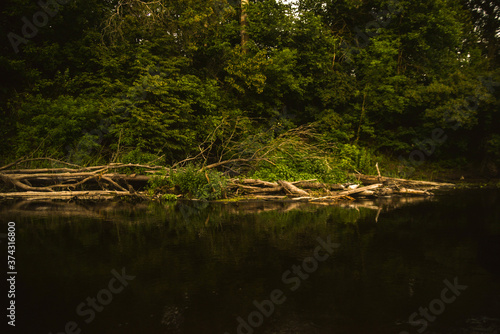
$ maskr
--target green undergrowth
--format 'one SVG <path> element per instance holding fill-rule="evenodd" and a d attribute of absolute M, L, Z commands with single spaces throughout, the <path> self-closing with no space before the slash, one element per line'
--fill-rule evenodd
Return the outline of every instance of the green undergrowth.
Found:
<path fill-rule="evenodd" d="M 188 198 L 194 198 L 202 200 L 215 200 L 223 198 L 227 184 L 227 178 L 219 171 L 210 169 L 206 170 L 202 170 L 198 165 L 190 164 L 183 168 L 158 173 L 148 181 L 148 194 L 152 196 L 160 194 L 160 199 L 166 201 L 171 201 L 177 198 L 176 194 L 181 194 Z"/>
<path fill-rule="evenodd" d="M 261 162 L 256 165 L 254 170 L 249 175 L 251 178 L 274 182 L 278 180 L 293 181 L 317 179 L 319 182 L 328 183 L 342 183 L 355 181 L 351 174 L 357 172 L 368 174 L 376 173 L 375 166 L 377 158 L 372 152 L 366 149 L 355 145 L 345 144 L 328 151 L 313 150 L 301 151 L 280 152 Z"/>
<path fill-rule="evenodd" d="M 375 164 L 381 158 L 376 156 L 370 151 L 355 145 L 344 144 L 332 149 L 326 150 L 310 145 L 306 149 L 297 149 L 277 150 L 263 159 L 256 161 L 237 177 L 257 179 L 272 182 L 280 180 L 290 181 L 309 180 L 316 180 L 323 183 L 336 183 L 355 182 L 354 173 L 358 172 L 366 174 L 376 173 Z M 164 201 L 171 201 L 176 199 L 175 195 L 181 195 L 186 198 L 194 198 L 202 200 L 216 200 L 231 197 L 227 186 L 229 177 L 214 169 L 202 169 L 198 164 L 188 164 L 187 166 L 173 170 L 167 170 L 158 173 L 148 181 L 148 194 Z"/>

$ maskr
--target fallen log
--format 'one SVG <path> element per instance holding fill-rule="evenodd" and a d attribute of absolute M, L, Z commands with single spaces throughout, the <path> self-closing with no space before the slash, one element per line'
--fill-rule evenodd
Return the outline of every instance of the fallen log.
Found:
<path fill-rule="evenodd" d="M 44 181 L 51 180 L 66 181 L 70 180 L 71 181 L 83 179 L 89 176 L 97 176 L 105 178 L 119 179 L 129 181 L 137 181 L 146 182 L 152 177 L 145 175 L 138 175 L 134 174 L 130 175 L 126 174 L 111 173 L 101 174 L 97 172 L 82 172 L 80 173 L 50 173 L 28 174 L 10 174 L 0 173 L 0 175 L 4 174 L 3 175 L 8 178 L 14 180 L 27 180 L 36 182 L 37 181 Z"/>
<path fill-rule="evenodd" d="M 299 181 L 289 182 L 293 185 L 297 187 L 309 189 L 330 189 L 343 190 L 343 187 L 339 184 L 331 184 L 316 182 L 318 180 L 303 180 Z M 274 187 L 278 186 L 278 182 L 272 182 L 264 181 L 256 179 L 233 179 L 232 182 L 236 184 L 244 184 L 248 185 L 270 187 Z"/>
<path fill-rule="evenodd" d="M 115 190 L 127 191 L 123 184 L 130 189 L 131 188 L 129 182 L 137 184 L 137 183 L 146 184 L 150 177 L 143 175 L 132 174 L 132 175 L 112 173 L 103 174 L 101 169 L 100 169 L 93 172 L 88 172 L 70 173 L 66 172 L 62 173 L 49 173 L 27 174 L 10 174 L 0 173 L 0 180 L 7 184 L 10 184 L 19 189 L 26 191 L 44 191 L 51 192 L 57 189 L 73 189 L 90 181 L 95 181 L 98 185 L 103 181 L 109 184 Z M 36 184 L 40 186 L 32 186 Z"/>
<path fill-rule="evenodd" d="M 279 179 L 278 183 L 285 191 L 288 195 L 299 196 L 309 196 L 308 192 L 305 191 L 295 186 L 289 182 L 280 180 Z"/>
<path fill-rule="evenodd" d="M 319 183 L 320 182 L 302 181 L 295 181 L 297 182 L 292 182 L 291 184 L 297 187 L 309 189 L 323 189 L 325 188 L 325 184 Z"/>
<path fill-rule="evenodd" d="M 404 194 L 417 195 L 421 196 L 422 195 L 429 196 L 433 195 L 432 193 L 425 191 L 421 190 L 409 189 L 405 188 L 401 188 L 399 191 L 400 194 Z"/>
<path fill-rule="evenodd" d="M 268 187 L 262 188 L 263 187 L 258 187 L 243 185 L 237 185 L 239 184 L 236 185 L 238 188 L 250 193 L 269 193 L 278 192 L 282 191 L 283 188 L 281 186 L 271 187 L 273 188 Z"/>
<path fill-rule="evenodd" d="M 425 187 L 438 187 L 453 186 L 453 184 L 449 183 L 434 182 L 428 181 L 409 180 L 405 179 L 377 176 L 358 174 L 350 174 L 353 176 L 359 181 L 366 185 L 391 182 L 408 186 Z"/>
<path fill-rule="evenodd" d="M 13 166 L 26 162 L 35 161 L 43 161 L 41 160 L 51 161 L 54 163 L 61 164 L 78 168 L 82 168 L 81 166 L 74 164 L 55 159 L 51 158 L 24 158 L 24 157 L 4 166 L 0 167 L 0 170 L 6 170 Z"/>
<path fill-rule="evenodd" d="M 93 176 L 100 175 L 96 172 L 83 172 L 79 173 L 50 173 L 28 174 L 20 174 L 4 175 L 13 180 L 31 180 L 39 178 L 50 178 L 55 179 L 62 180 L 66 178 L 85 178 L 89 176 Z"/>
<path fill-rule="evenodd" d="M 243 179 L 239 180 L 233 180 L 234 183 L 239 184 L 244 184 L 257 186 L 272 187 L 277 187 L 278 185 L 279 184 L 275 182 L 261 181 L 263 180 L 253 179 Z"/>
<path fill-rule="evenodd" d="M 30 191 L 36 191 L 34 190 L 40 191 L 44 191 L 49 192 L 53 191 L 51 187 L 34 187 L 23 183 L 18 180 L 10 178 L 0 173 L 0 179 L 7 184 L 10 184 L 14 186 L 23 190 Z"/>
<path fill-rule="evenodd" d="M 375 184 L 371 185 L 363 187 L 359 187 L 355 189 L 343 191 L 336 193 L 332 196 L 329 197 L 345 196 L 357 194 L 362 193 L 366 191 L 375 189 L 380 187 L 384 185 L 381 184 Z"/>
<path fill-rule="evenodd" d="M 71 172 L 82 171 L 81 169 L 69 168 L 41 168 L 39 169 L 21 169 L 7 170 L 3 170 L 2 173 L 7 174 L 23 174 L 42 173 L 56 173 Z"/>
<path fill-rule="evenodd" d="M 365 186 L 367 187 L 362 187 L 350 190 L 338 192 L 333 195 L 320 197 L 309 197 L 311 196 L 296 198 L 293 200 L 305 200 L 314 201 L 333 200 L 338 199 L 342 197 L 349 197 L 349 195 L 352 195 L 362 193 L 379 187 L 383 185 L 381 184 L 374 184 L 376 185 Z"/>
<path fill-rule="evenodd" d="M 344 188 L 342 185 L 338 184 L 332 184 L 316 182 L 308 181 L 295 181 L 297 182 L 292 182 L 292 184 L 298 187 L 306 189 L 317 189 L 336 190 L 343 190 Z"/>
<path fill-rule="evenodd" d="M 357 194 L 359 196 L 372 196 L 376 193 L 374 191 L 370 190 L 366 190 Z"/>
<path fill-rule="evenodd" d="M 127 191 L 114 191 L 107 190 L 103 191 L 70 191 L 48 192 L 36 192 L 34 191 L 18 192 L 0 193 L 0 198 L 5 199 L 16 199 L 20 198 L 25 199 L 42 200 L 65 199 L 70 199 L 74 198 L 83 199 L 108 198 L 113 198 L 117 196 L 135 196 L 142 197 L 136 194 L 132 194 Z"/>
<path fill-rule="evenodd" d="M 62 172 L 75 172 L 94 171 L 100 169 L 108 169 L 135 168 L 142 168 L 152 170 L 162 170 L 167 169 L 163 166 L 155 165 L 153 166 L 149 165 L 137 164 L 111 163 L 107 165 L 97 166 L 84 167 L 77 165 L 49 158 L 34 158 L 32 159 L 21 159 L 5 166 L 0 167 L 0 171 L 3 173 L 30 173 L 49 172 L 53 172 L 57 173 Z M 39 160 L 44 160 L 51 161 L 55 163 L 64 164 L 75 168 L 53 168 L 31 169 L 7 169 L 13 166 L 25 162 L 32 161 L 36 161 Z"/>

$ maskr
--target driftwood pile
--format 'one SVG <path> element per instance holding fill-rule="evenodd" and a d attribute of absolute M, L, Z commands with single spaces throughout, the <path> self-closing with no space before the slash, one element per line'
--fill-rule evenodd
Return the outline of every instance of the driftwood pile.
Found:
<path fill-rule="evenodd" d="M 163 169 L 165 167 L 134 164 L 113 163 L 105 166 L 81 167 L 67 163 L 68 167 L 58 168 L 23 169 L 8 169 L 12 164 L 0 168 L 0 183 L 4 188 L 16 190 L 14 191 L 0 193 L 0 198 L 48 199 L 70 199 L 75 197 L 83 199 L 105 198 L 119 196 L 141 196 L 133 187 L 143 187 L 150 178 L 146 175 L 118 173 L 125 168 L 140 168 L 151 171 Z"/>
<path fill-rule="evenodd" d="M 406 195 L 429 196 L 433 195 L 432 191 L 440 188 L 453 186 L 454 184 L 423 181 L 419 181 L 363 175 L 359 174 L 356 178 L 366 186 L 360 186 L 356 184 L 326 184 L 317 182 L 313 180 L 290 182 L 284 181 L 270 182 L 251 179 L 238 179 L 232 180 L 230 186 L 237 195 L 244 195 L 250 198 L 268 200 L 276 200 L 288 198 L 299 201 L 325 201 L 336 200 L 348 197 L 376 197 L 394 195 Z"/>
<path fill-rule="evenodd" d="M 355 189 L 350 189 L 344 190 L 348 187 L 338 184 L 325 184 L 317 182 L 313 180 L 290 182 L 284 181 L 270 182 L 252 179 L 236 179 L 231 181 L 230 186 L 234 191 L 235 195 L 243 195 L 253 199 L 272 200 L 277 200 L 289 198 L 296 200 L 327 200 L 340 199 L 343 197 L 356 194 L 361 194 L 372 189 L 378 188 L 382 184 L 372 185 L 365 187 L 358 187 Z M 325 193 L 328 195 L 319 197 L 312 194 L 313 191 Z"/>
<path fill-rule="evenodd" d="M 12 169 L 19 161 L 0 168 L 0 187 L 10 192 L 0 192 L 0 199 L 22 198 L 27 199 L 93 199 L 112 198 L 118 196 L 146 197 L 144 193 L 140 191 L 147 185 L 150 175 L 126 174 L 125 171 L 140 170 L 145 173 L 154 173 L 162 170 L 166 167 L 135 164 L 112 163 L 104 166 L 82 167 L 58 161 L 56 163 L 66 165 L 66 167 L 33 169 Z M 327 184 L 311 180 L 293 182 L 281 181 L 273 182 L 251 179 L 231 179 L 228 184 L 227 195 L 266 200 L 276 200 L 291 199 L 297 201 L 334 201 L 348 197 L 376 197 L 394 195 L 410 195 L 427 196 L 432 195 L 432 191 L 444 187 L 453 186 L 452 184 L 422 181 L 418 181 L 358 174 L 354 175 L 363 186 L 356 184 Z"/>

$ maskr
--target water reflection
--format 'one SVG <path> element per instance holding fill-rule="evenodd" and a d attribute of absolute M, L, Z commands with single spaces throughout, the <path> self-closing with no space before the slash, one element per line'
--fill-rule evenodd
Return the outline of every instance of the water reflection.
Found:
<path fill-rule="evenodd" d="M 439 297 L 445 279 L 452 281 L 456 277 L 469 288 L 427 327 L 429 333 L 471 332 L 480 328 L 494 328 L 500 313 L 499 261 L 500 241 L 500 197 L 497 191 L 485 192 L 465 192 L 431 198 L 401 198 L 332 205 L 257 202 L 213 204 L 202 202 L 184 202 L 174 205 L 109 203 L 105 204 L 25 202 L 11 203 L 0 207 L 3 221 L 14 220 L 18 225 L 19 307 L 19 326 L 25 332 L 62 332 L 67 321 L 75 321 L 84 333 L 238 333 L 238 317 L 245 318 L 256 309 L 253 302 L 269 299 L 272 291 L 279 289 L 286 293 L 286 300 L 257 328 L 251 328 L 257 333 L 399 333 L 404 330 L 415 334 L 419 328 L 409 321 L 409 316 Z M 124 268 L 137 278 L 88 324 L 75 310 L 78 305 L 107 286 L 111 270 Z M 282 279 L 283 273 L 313 254 L 319 237 L 330 237 L 341 246 L 292 292 Z"/>

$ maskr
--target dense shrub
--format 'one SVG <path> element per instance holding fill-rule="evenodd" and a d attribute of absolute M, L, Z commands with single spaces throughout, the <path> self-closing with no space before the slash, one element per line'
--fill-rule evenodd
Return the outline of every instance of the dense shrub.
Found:
<path fill-rule="evenodd" d="M 167 172 L 161 173 L 150 179 L 148 183 L 148 191 L 151 196 L 157 193 L 163 193 L 176 190 L 190 198 L 194 198 L 204 200 L 215 200 L 223 197 L 225 188 L 227 184 L 227 180 L 222 173 L 212 169 L 202 170 L 196 165 L 189 165 L 184 168 L 180 168 L 176 170 L 171 170 L 167 177 Z M 174 197 L 170 196 L 169 200 Z"/>
<path fill-rule="evenodd" d="M 212 169 L 206 170 L 200 170 L 198 166 L 193 165 L 189 165 L 186 167 L 178 170 L 171 173 L 170 178 L 172 182 L 182 193 L 195 198 L 205 200 L 213 200 L 222 198 L 224 190 L 226 186 L 226 179 L 222 174 L 222 173 Z"/>
<path fill-rule="evenodd" d="M 251 174 L 252 178 L 264 180 L 273 182 L 279 180 L 292 181 L 316 179 L 321 182 L 334 183 L 341 183 L 347 181 L 348 178 L 346 173 L 333 164 L 333 159 L 326 157 L 308 157 L 304 156 L 296 159 L 281 157 L 281 159 L 273 159 L 276 163 L 263 162 L 259 164 L 256 170 Z"/>
<path fill-rule="evenodd" d="M 354 145 L 348 144 L 344 144 L 340 146 L 340 147 L 337 159 L 338 159 L 338 167 L 342 170 L 349 172 L 353 172 L 358 171 L 365 174 L 372 174 L 376 172 L 374 167 L 376 162 L 374 156 L 370 151 L 365 148 Z"/>

